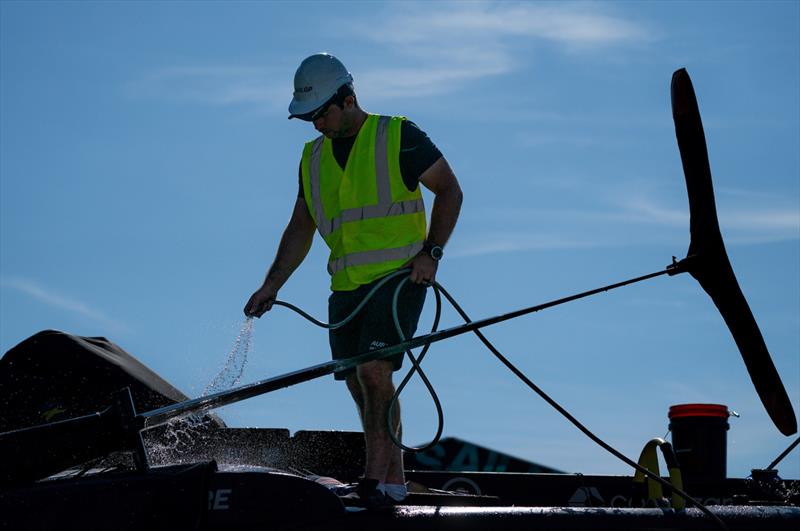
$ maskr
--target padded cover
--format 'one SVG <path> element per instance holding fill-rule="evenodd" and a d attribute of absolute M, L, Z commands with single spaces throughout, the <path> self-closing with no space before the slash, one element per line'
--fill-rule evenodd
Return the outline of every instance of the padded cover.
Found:
<path fill-rule="evenodd" d="M 83 337 L 52 330 L 47 330 L 38 333 L 9 350 L 0 360 L 0 433 L 12 430 L 90 414 L 104 409 L 111 404 L 110 395 L 125 387 L 130 387 L 137 413 L 147 411 L 188 399 L 189 398 L 117 345 L 102 337 Z"/>

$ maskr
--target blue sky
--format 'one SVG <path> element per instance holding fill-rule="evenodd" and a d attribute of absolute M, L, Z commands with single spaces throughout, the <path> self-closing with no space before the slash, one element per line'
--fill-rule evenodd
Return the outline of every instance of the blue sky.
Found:
<path fill-rule="evenodd" d="M 192 397 L 200 393 L 218 372 L 243 323 L 241 309 L 271 261 L 297 192 L 297 167 L 303 142 L 315 137 L 309 124 L 286 120 L 294 70 L 304 57 L 319 50 L 336 54 L 351 70 L 362 106 L 370 112 L 407 115 L 429 134 L 453 167 L 466 193 L 462 214 L 437 277 L 474 318 L 486 317 L 661 269 L 688 247 L 688 206 L 670 110 L 669 85 L 672 71 L 685 66 L 693 79 L 705 127 L 721 224 L 731 260 L 795 407 L 800 403 L 800 10 L 798 2 L 379 3 L 361 2 L 127 2 L 3 2 L 0 8 L 0 346 L 3 352 L 42 328 L 110 338 Z M 728 472 L 739 477 L 767 464 L 790 442 L 774 428 L 759 402 L 732 339 L 710 300 L 690 276 L 657 279 L 496 326 L 485 332 L 520 368 L 596 433 L 634 459 L 649 438 L 666 434 L 669 405 L 692 402 L 724 403 L 739 413 L 728 433 Z M 463 336 L 434 346 L 425 364 L 445 408 L 445 433 L 571 472 L 627 474 L 629 469 L 589 441 L 496 363 L 474 337 Z M 344 388 L 329 377 L 222 409 L 230 426 L 357 430 L 356 412 Z M 244 381 L 256 380 L 329 360 L 326 334 L 280 307 L 256 323 Z M 279 295 L 324 319 L 328 286 L 325 245 L 318 238 L 305 262 Z M 422 386 L 413 383 L 403 396 L 406 440 L 415 445 L 435 433 L 435 411 Z M 784 476 L 800 478 L 800 455 L 796 451 L 781 467 Z M 446 310 L 443 326 L 458 324 L 456 312 Z M 419 327 L 432 321 L 431 297 Z"/>

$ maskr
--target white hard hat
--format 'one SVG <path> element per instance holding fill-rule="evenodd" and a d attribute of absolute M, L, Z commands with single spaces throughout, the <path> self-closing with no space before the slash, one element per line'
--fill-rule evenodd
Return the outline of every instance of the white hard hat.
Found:
<path fill-rule="evenodd" d="M 352 76 L 337 58 L 327 53 L 318 53 L 305 58 L 295 73 L 293 98 L 288 108 L 291 118 L 308 114 L 318 109 L 334 96 L 342 85 L 352 82 Z"/>

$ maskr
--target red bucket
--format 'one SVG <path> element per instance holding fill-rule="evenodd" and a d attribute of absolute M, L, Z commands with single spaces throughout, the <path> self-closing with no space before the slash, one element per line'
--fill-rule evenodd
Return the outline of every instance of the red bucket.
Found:
<path fill-rule="evenodd" d="M 716 404 L 682 404 L 670 406 L 668 416 L 670 421 L 669 428 L 672 434 L 672 444 L 684 479 L 691 481 L 693 479 L 724 479 L 726 475 L 728 418 L 730 413 L 728 406 Z"/>

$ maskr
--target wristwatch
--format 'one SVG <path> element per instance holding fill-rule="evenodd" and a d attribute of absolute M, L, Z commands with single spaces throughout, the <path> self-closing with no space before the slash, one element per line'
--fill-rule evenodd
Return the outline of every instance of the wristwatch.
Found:
<path fill-rule="evenodd" d="M 443 257 L 443 251 L 442 247 L 433 243 L 427 242 L 423 245 L 422 252 L 430 256 L 433 260 L 438 261 Z"/>

